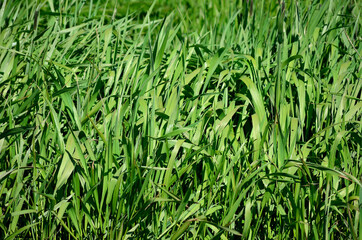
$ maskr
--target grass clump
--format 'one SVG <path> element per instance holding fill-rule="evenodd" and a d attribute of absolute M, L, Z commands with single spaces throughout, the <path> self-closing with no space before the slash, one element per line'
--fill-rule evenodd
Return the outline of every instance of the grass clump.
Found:
<path fill-rule="evenodd" d="M 0 236 L 4 239 L 24 238 L 37 239 L 219 239 L 362 239 L 361 85 L 361 5 L 356 1 L 289 1 L 280 4 L 275 1 L 155 1 L 122 2 L 114 1 L 15 1 L 2 1 L 0 11 Z"/>

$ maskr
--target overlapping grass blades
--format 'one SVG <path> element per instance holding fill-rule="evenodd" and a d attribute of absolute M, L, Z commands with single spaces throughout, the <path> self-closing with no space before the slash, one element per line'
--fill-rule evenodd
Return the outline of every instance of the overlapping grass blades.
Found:
<path fill-rule="evenodd" d="M 292 1 L 281 5 L 275 1 L 166 1 L 121 3 L 117 1 L 1 1 L 0 10 L 0 239 L 24 238 L 41 239 L 227 239 L 362 239 L 361 118 L 361 5 L 356 1 Z"/>

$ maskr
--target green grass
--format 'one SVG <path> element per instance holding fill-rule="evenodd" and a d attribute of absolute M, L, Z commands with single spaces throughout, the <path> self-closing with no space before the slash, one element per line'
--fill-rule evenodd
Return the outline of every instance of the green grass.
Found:
<path fill-rule="evenodd" d="M 12 0 L 2 0 L 0 7 L 0 238 L 61 239 L 345 239 L 362 240 L 362 136 L 361 25 L 361 3 L 355 0 L 337 1 L 286 1 L 285 6 L 274 1 L 150 1 Z"/>

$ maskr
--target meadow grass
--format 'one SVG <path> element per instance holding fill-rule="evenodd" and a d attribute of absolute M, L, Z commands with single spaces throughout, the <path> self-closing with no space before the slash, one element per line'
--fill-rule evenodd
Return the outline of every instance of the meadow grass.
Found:
<path fill-rule="evenodd" d="M 361 121 L 362 107 L 361 54 L 361 3 L 355 0 L 321 1 L 315 0 L 278 2 L 274 1 L 152 1 L 2 0 L 0 7 L 0 239 L 57 239 L 357 239 L 362 240 L 362 200 Z"/>

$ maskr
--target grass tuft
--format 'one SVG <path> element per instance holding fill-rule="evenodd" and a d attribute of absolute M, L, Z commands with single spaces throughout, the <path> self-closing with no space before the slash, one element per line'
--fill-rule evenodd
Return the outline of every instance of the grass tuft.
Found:
<path fill-rule="evenodd" d="M 85 1 L 4 0 L 0 4 L 0 239 L 59 239 L 347 239 L 362 240 L 362 144 L 361 17 L 361 3 L 355 0 L 341 1 L 215 1 Z"/>

